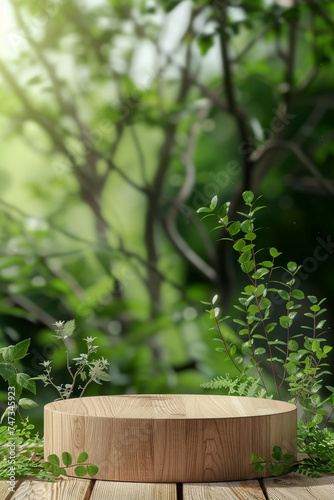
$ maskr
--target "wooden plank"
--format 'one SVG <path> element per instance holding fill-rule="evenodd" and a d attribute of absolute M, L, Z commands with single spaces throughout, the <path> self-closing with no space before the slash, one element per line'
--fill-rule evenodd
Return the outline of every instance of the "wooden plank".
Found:
<path fill-rule="evenodd" d="M 19 487 L 10 500 L 87 500 L 91 486 L 91 481 L 82 479 L 63 478 L 65 479 L 58 480 L 54 483 L 50 482 L 35 480 L 25 480 Z"/>
<path fill-rule="evenodd" d="M 9 488 L 9 482 L 7 481 L 0 481 L 0 500 L 5 500 L 10 496 L 11 492 L 8 488 Z"/>
<path fill-rule="evenodd" d="M 113 482 L 103 481 L 96 481 L 91 495 L 90 500 L 177 500 L 177 495 L 176 484 L 150 483 Z"/>
<path fill-rule="evenodd" d="M 204 483 L 184 484 L 183 487 L 183 500 L 261 500 L 265 500 L 265 497 L 257 480 L 249 480 L 251 481 L 237 482 Z"/>
<path fill-rule="evenodd" d="M 329 476 L 318 478 L 310 478 L 295 474 L 288 474 L 288 475 L 276 478 L 263 479 L 264 488 L 268 496 L 269 500 L 333 500 L 334 496 L 334 476 Z"/>

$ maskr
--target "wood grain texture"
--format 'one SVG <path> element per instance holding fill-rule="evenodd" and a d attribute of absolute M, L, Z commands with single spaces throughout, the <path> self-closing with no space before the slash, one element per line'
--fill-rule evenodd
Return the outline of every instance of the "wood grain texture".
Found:
<path fill-rule="evenodd" d="M 176 484 L 131 483 L 108 482 L 104 481 L 96 481 L 96 482 L 91 495 L 90 500 L 177 500 Z"/>
<path fill-rule="evenodd" d="M 265 497 L 258 482 L 254 480 L 253 481 L 241 482 L 212 483 L 192 484 L 183 484 L 183 500 L 265 500 Z"/>
<path fill-rule="evenodd" d="M 291 474 L 281 477 L 264 479 L 264 488 L 268 496 L 269 500 L 334 500 L 334 476 L 329 476 L 318 478 L 309 478 L 295 474 Z"/>
<path fill-rule="evenodd" d="M 9 497 L 10 497 L 11 492 L 8 490 L 9 484 L 7 481 L 0 481 L 0 500 L 5 500 Z"/>
<path fill-rule="evenodd" d="M 91 481 L 87 480 L 67 478 L 59 480 L 54 483 L 50 482 L 35 480 L 28 480 L 23 482 L 11 498 L 11 500 L 87 500 L 89 497 L 89 492 L 91 488 Z"/>
<path fill-rule="evenodd" d="M 264 457 L 270 457 L 273 446 L 278 445 L 287 453 L 296 454 L 296 436 L 297 416 L 296 407 L 284 402 L 263 399 L 226 396 L 188 395 L 128 395 L 94 397 L 55 402 L 44 406 L 44 432 L 45 456 L 54 453 L 60 456 L 63 451 L 69 451 L 75 460 L 82 450 L 89 454 L 89 461 L 98 465 L 100 469 L 95 479 L 136 482 L 180 482 L 207 482 L 249 479 L 268 475 L 266 469 L 260 474 L 254 474 L 250 459 L 253 451 Z"/>

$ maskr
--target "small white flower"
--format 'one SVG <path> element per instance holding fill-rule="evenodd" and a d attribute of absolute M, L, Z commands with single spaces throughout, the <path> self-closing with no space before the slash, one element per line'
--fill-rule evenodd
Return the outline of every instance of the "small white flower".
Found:
<path fill-rule="evenodd" d="M 63 321 L 56 321 L 53 325 L 54 327 L 55 325 L 57 329 L 61 329 L 63 326 L 65 322 Z"/>
<path fill-rule="evenodd" d="M 51 362 L 50 360 L 45 360 L 47 361 L 43 361 L 41 364 L 40 362 L 40 365 L 45 367 L 46 368 L 50 366 Z"/>
<path fill-rule="evenodd" d="M 86 344 L 91 344 L 97 337 L 89 337 L 82 339 L 84 340 L 88 343 Z"/>

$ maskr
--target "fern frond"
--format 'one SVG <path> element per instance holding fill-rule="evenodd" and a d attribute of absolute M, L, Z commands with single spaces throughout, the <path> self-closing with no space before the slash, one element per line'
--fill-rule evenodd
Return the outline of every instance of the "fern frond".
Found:
<path fill-rule="evenodd" d="M 253 397 L 258 397 L 263 394 L 263 389 L 260 384 L 260 380 L 246 375 L 239 375 L 232 377 L 228 374 L 223 375 L 215 378 L 209 382 L 201 384 L 201 387 L 208 389 L 226 389 L 228 394 L 229 395 L 233 395 Z"/>

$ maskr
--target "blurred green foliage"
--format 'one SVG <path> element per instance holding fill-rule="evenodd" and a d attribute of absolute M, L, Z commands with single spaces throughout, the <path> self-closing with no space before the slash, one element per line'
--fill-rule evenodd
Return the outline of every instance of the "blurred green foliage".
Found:
<path fill-rule="evenodd" d="M 333 299 L 333 191 L 333 41 L 334 7 L 331 1 L 179 1 L 151 0 L 51 1 L 13 0 L 5 4 L 8 21 L 2 37 L 2 58 L 0 62 L 1 134 L 0 232 L 1 346 L 31 337 L 30 361 L 23 369 L 33 377 L 42 372 L 41 361 L 52 358 L 58 384 L 62 379 L 65 357 L 52 336 L 52 323 L 75 318 L 77 327 L 72 348 L 75 356 L 84 350 L 84 336 L 98 337 L 99 353 L 108 359 L 113 383 L 88 389 L 87 394 L 201 392 L 200 384 L 233 368 L 214 349 L 206 317 L 200 302 L 218 291 L 224 312 L 244 281 L 225 244 L 208 235 L 195 212 L 218 193 L 220 202 L 232 199 L 232 212 L 237 210 L 243 190 L 250 189 L 264 196 L 265 211 L 260 220 L 265 230 L 259 237 L 259 247 L 276 246 L 287 258 L 305 266 L 300 279 L 306 293 Z M 40 392 L 40 407 L 33 412 L 41 422 L 41 406 L 57 396 L 50 389 Z M 224 334 L 234 336 L 232 323 L 224 325 Z M 328 324 L 334 324 L 330 306 Z M 0 399 L 7 400 L 5 386 Z"/>

